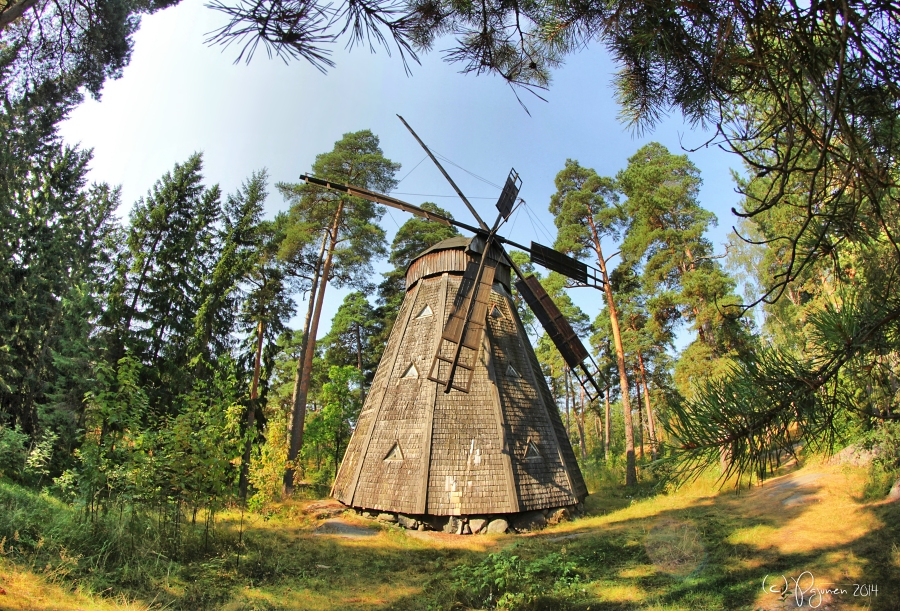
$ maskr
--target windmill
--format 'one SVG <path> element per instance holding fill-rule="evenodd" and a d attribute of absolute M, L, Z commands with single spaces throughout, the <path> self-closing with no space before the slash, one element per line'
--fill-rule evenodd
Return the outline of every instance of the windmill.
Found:
<path fill-rule="evenodd" d="M 530 253 L 531 261 L 568 277 L 579 286 L 600 286 L 598 271 L 564 254 L 534 242 L 528 248 L 497 234 L 516 206 L 521 180 L 514 168 L 509 174 L 497 203 L 498 217 L 490 229 L 442 166 L 408 124 L 400 118 L 460 196 L 479 224 L 474 227 L 371 190 L 303 175 L 301 180 L 472 232 L 473 238 L 450 238 L 425 250 L 407 267 L 406 294 L 333 487 L 332 496 L 349 507 L 400 516 L 405 522 L 437 525 L 460 518 L 484 521 L 499 514 L 508 518 L 525 512 L 577 506 L 588 493 L 556 406 L 519 317 L 511 295 L 512 273 L 518 278 L 514 284 L 591 400 L 603 391 L 597 380 L 598 368 L 586 348 L 535 277 L 524 275 L 502 246 L 506 244 Z"/>

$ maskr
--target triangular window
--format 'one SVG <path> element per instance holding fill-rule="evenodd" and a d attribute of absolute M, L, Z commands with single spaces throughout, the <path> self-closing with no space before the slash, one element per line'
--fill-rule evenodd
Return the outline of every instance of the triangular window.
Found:
<path fill-rule="evenodd" d="M 521 376 L 514 367 L 510 364 L 507 369 L 506 374 L 509 377 L 518 378 L 522 377 Z"/>
<path fill-rule="evenodd" d="M 429 317 L 433 316 L 433 312 L 429 305 L 426 304 L 424 307 L 414 319 L 420 319 Z"/>
<path fill-rule="evenodd" d="M 498 306 L 495 304 L 492 308 L 490 315 L 493 318 L 501 318 L 503 315 Z"/>
<path fill-rule="evenodd" d="M 529 440 L 527 443 L 525 451 L 523 458 L 525 460 L 541 460 L 542 456 L 539 451 L 536 445 L 533 441 Z"/>
<path fill-rule="evenodd" d="M 402 376 L 402 379 L 416 379 L 419 377 L 419 373 L 417 369 L 414 364 L 410 364 L 406 371 Z"/>
<path fill-rule="evenodd" d="M 404 459 L 402 451 L 399 442 L 395 442 L 387 454 L 384 459 L 385 462 L 398 462 Z"/>

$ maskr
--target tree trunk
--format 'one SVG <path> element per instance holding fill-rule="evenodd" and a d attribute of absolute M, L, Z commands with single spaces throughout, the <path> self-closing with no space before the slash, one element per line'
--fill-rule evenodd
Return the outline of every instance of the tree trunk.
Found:
<path fill-rule="evenodd" d="M 8 4 L 4 11 L 0 15 L 0 32 L 23 15 L 25 11 L 34 6 L 38 3 L 38 0 L 19 0 L 21 1 L 10 6 Z"/>
<path fill-rule="evenodd" d="M 611 415 L 610 392 L 608 387 L 605 392 L 605 403 L 604 426 L 605 458 L 608 464 L 610 457 L 611 435 Z"/>
<path fill-rule="evenodd" d="M 361 330 L 359 322 L 356 322 L 356 329 L 357 359 L 357 367 L 360 374 L 360 401 L 364 406 L 366 394 L 365 381 L 363 370 L 362 355 L 362 349 Z"/>
<path fill-rule="evenodd" d="M 625 357 L 617 311 L 601 246 L 599 236 L 591 216 L 587 218 L 593 236 L 594 248 L 604 284 L 604 290 L 607 300 L 620 380 L 620 387 L 623 406 L 624 426 L 626 453 L 626 486 L 636 486 L 636 472 L 633 428 L 629 392 L 629 386 L 625 361 Z"/>
<path fill-rule="evenodd" d="M 316 343 L 316 337 L 318 325 L 332 264 L 333 253 L 337 243 L 337 236 L 343 209 L 343 200 L 338 207 L 328 238 L 328 245 L 320 279 L 320 287 L 316 295 L 315 306 L 310 322 L 309 329 L 305 343 L 306 347 L 304 351 L 300 376 L 299 385 L 295 390 L 295 406 L 299 406 L 298 413 L 298 420 L 292 423 L 292 449 L 296 438 L 296 446 L 297 456 L 302 446 L 303 430 L 305 419 L 307 401 L 311 380 L 311 373 Z M 293 491 L 293 473 L 291 473 L 291 483 L 290 490 Z M 284 485 L 288 475 L 286 469 Z"/>
<path fill-rule="evenodd" d="M 644 390 L 644 399 L 646 411 L 651 457 L 654 461 L 657 457 L 657 442 L 655 426 L 655 419 L 651 405 L 650 400 L 645 368 L 641 352 L 637 353 L 642 386 Z"/>
<path fill-rule="evenodd" d="M 585 460 L 587 456 L 586 450 L 585 427 L 584 389 L 581 387 L 580 402 L 580 411 L 576 413 L 576 423 L 578 430 L 581 449 L 581 456 L 582 460 Z"/>
<path fill-rule="evenodd" d="M 305 402 L 301 405 L 298 400 L 304 360 L 309 341 L 309 332 L 315 306 L 321 274 L 320 274 L 328 239 L 327 232 L 323 238 L 310 289 L 308 309 L 304 325 L 304 331 L 301 340 L 301 348 L 296 368 L 292 401 L 292 408 L 288 425 L 288 433 L 289 443 L 287 459 L 288 465 L 283 476 L 282 495 L 287 498 L 292 495 L 294 487 L 294 478 L 295 470 L 293 466 L 297 458 L 302 443 L 303 429 L 305 422 Z"/>
<path fill-rule="evenodd" d="M 254 371 L 251 386 L 250 400 L 246 418 L 246 438 L 239 479 L 239 491 L 242 501 L 246 501 L 249 484 L 249 468 L 251 457 L 253 433 L 255 426 L 255 417 L 258 394 L 258 388 L 261 366 L 261 356 L 264 337 L 264 322 L 260 320 L 257 326 L 257 341 L 255 354 Z"/>
<path fill-rule="evenodd" d="M 643 421 L 643 417 L 641 403 L 641 386 L 638 382 L 635 387 L 636 393 L 636 398 L 638 417 L 638 425 L 639 455 L 642 460 L 644 457 L 644 444 Z"/>

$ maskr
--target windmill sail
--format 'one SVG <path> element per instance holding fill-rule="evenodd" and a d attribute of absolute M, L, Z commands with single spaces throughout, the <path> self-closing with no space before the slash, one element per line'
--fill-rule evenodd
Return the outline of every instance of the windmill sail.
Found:
<path fill-rule="evenodd" d="M 497 267 L 504 253 L 492 243 L 482 254 L 481 262 L 470 261 L 463 276 L 461 286 L 441 338 L 438 349 L 434 357 L 428 378 L 448 388 L 454 388 L 463 392 L 469 392 L 481 344 L 490 301 L 490 296 Z M 458 369 L 462 370 L 462 379 L 458 377 Z"/>
<path fill-rule="evenodd" d="M 592 401 L 599 395 L 602 389 L 594 378 L 597 372 L 596 365 L 593 372 L 586 363 L 593 363 L 593 359 L 567 320 L 562 314 L 534 275 L 516 281 L 515 286 L 539 321 L 571 370 L 576 376 Z"/>
<path fill-rule="evenodd" d="M 520 189 L 522 182 L 514 167 L 510 172 L 496 206 L 502 217 L 507 220 L 511 213 Z"/>
<path fill-rule="evenodd" d="M 472 263 L 478 264 L 484 241 L 475 237 L 475 248 L 468 248 L 470 240 L 460 237 L 445 240 L 422 253 L 407 268 L 405 296 L 334 484 L 332 495 L 344 504 L 364 511 L 400 513 L 440 529 L 450 516 L 489 518 L 495 516 L 512 522 L 519 512 L 577 506 L 588 493 L 558 410 L 510 294 L 511 270 L 504 260 L 491 267 L 494 280 L 479 319 L 483 324 L 469 391 L 444 393 L 438 385 L 426 380 L 421 366 L 430 360 L 443 336 L 450 313 L 459 307 L 463 278 Z M 412 366 L 418 367 L 419 377 L 408 375 Z M 433 316 L 418 317 L 427 306 Z M 497 315 L 486 315 L 496 307 Z"/>
<path fill-rule="evenodd" d="M 554 249 L 532 241 L 530 247 L 526 250 L 530 255 L 530 261 L 575 280 L 576 286 L 586 286 L 603 289 L 603 281 L 599 274 L 597 269 Z"/>

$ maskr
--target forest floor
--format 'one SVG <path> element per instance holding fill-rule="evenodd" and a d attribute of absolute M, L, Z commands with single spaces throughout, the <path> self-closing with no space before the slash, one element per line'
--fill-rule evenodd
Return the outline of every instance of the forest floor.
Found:
<path fill-rule="evenodd" d="M 239 514 L 228 515 L 218 528 L 242 529 L 242 557 L 214 558 L 181 566 L 166 577 L 152 596 L 111 590 L 89 594 L 72 588 L 49 572 L 0 556 L 0 609 L 39 611 L 89 609 L 221 609 L 226 611 L 301 610 L 563 609 L 580 611 L 761 609 L 767 611 L 802 608 L 900 610 L 900 502 L 866 502 L 863 497 L 867 476 L 864 468 L 817 463 L 787 471 L 757 487 L 721 491 L 705 480 L 671 493 L 629 497 L 624 488 L 602 489 L 587 498 L 587 515 L 528 535 L 483 535 L 461 536 L 404 530 L 362 519 L 349 511 L 338 515 L 329 503 L 311 501 L 281 504 L 264 514 Z"/>

